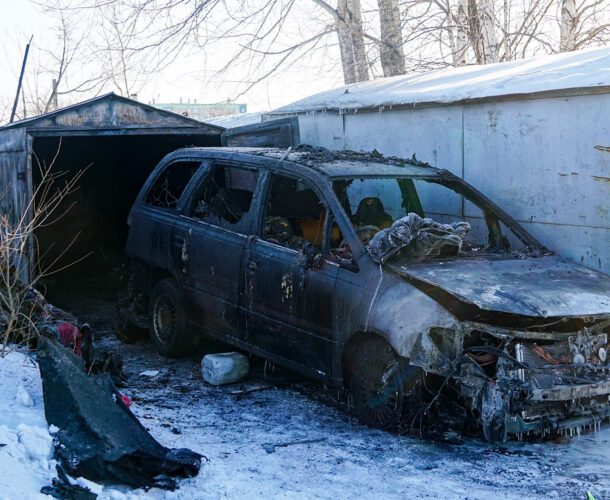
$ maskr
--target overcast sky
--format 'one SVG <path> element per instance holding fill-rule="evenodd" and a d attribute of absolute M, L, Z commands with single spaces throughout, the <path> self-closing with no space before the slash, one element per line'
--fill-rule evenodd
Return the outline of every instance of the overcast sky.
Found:
<path fill-rule="evenodd" d="M 218 78 L 213 77 L 213 69 L 221 66 L 224 59 L 216 53 L 223 50 L 217 46 L 215 51 L 185 54 L 155 77 L 139 92 L 138 99 L 143 102 L 178 102 L 181 97 L 185 100 L 189 99 L 204 103 L 220 102 L 236 96 L 243 87 L 244 74 L 236 68 Z M 0 0 L 0 105 L 13 102 L 24 49 L 30 35 L 34 34 L 33 47 L 26 71 L 30 76 L 30 81 L 34 81 L 33 72 L 40 60 L 34 49 L 53 46 L 56 41 L 52 28 L 52 20 L 28 0 Z M 307 61 L 296 65 L 281 74 L 277 74 L 255 87 L 245 95 L 236 100 L 241 103 L 247 103 L 249 112 L 273 109 L 314 93 L 342 85 L 342 74 L 337 57 L 328 57 L 315 62 Z M 52 82 L 38 81 L 46 89 Z"/>

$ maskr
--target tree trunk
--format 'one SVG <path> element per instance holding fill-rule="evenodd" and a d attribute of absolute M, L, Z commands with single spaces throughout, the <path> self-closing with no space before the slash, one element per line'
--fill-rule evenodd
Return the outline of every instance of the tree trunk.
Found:
<path fill-rule="evenodd" d="M 456 28 L 455 45 L 455 50 L 453 54 L 453 62 L 455 66 L 463 66 L 467 64 L 466 53 L 468 48 L 469 14 L 469 0 L 458 0 L 457 13 L 455 17 L 457 26 Z"/>
<path fill-rule="evenodd" d="M 400 15 L 398 0 L 378 0 L 378 4 L 380 17 L 380 30 L 381 34 L 380 47 L 380 57 L 383 73 L 385 77 L 404 74 L 406 73 Z"/>
<path fill-rule="evenodd" d="M 575 0 L 562 0 L 561 20 L 560 31 L 560 52 L 575 51 L 576 25 L 576 7 Z"/>
<path fill-rule="evenodd" d="M 361 81 L 369 80 L 368 62 L 367 62 L 362 23 L 360 0 L 338 0 L 337 11 L 336 25 L 339 41 L 344 78 L 345 84 L 355 83 Z"/>
<path fill-rule="evenodd" d="M 481 40 L 483 45 L 484 63 L 487 64 L 499 62 L 498 51 L 498 45 L 495 30 L 495 18 L 494 13 L 493 0 L 482 0 L 478 6 L 479 20 L 481 31 Z"/>

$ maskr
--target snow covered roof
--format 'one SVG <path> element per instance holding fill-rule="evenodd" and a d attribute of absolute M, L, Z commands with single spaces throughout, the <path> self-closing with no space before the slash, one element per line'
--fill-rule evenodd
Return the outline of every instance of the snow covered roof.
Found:
<path fill-rule="evenodd" d="M 377 108 L 397 106 L 431 104 L 445 104 L 500 97 L 568 90 L 582 92 L 594 88 L 610 92 L 610 46 L 590 49 L 554 55 L 540 56 L 522 60 L 486 65 L 475 65 L 386 78 L 362 82 L 319 93 L 273 111 L 271 114 L 280 114 L 304 112 L 316 110 L 330 110 L 353 111 L 365 108 Z"/>
<path fill-rule="evenodd" d="M 233 114 L 209 118 L 204 121 L 208 124 L 219 126 L 226 128 L 233 128 L 262 122 L 262 112 L 249 112 L 245 113 Z"/>

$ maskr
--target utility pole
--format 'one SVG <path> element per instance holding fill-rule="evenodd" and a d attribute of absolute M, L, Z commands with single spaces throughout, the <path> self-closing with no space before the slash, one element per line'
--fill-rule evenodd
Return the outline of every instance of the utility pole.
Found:
<path fill-rule="evenodd" d="M 17 90 L 13 107 L 11 114 L 9 123 L 13 122 L 15 115 L 21 90 L 23 78 L 27 60 L 29 50 L 33 35 L 32 35 L 26 47 L 23 60 L 21 71 L 18 84 Z"/>

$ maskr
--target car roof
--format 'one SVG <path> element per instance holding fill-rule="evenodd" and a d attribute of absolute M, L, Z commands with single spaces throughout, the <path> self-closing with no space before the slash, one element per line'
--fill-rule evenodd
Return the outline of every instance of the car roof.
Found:
<path fill-rule="evenodd" d="M 421 177 L 432 178 L 445 177 L 450 174 L 445 170 L 441 170 L 419 161 L 414 157 L 410 159 L 402 159 L 391 157 L 386 157 L 375 151 L 368 153 L 362 153 L 344 150 L 338 151 L 332 151 L 324 148 L 302 145 L 293 149 L 240 147 L 186 148 L 178 151 L 183 152 L 190 152 L 203 153 L 225 158 L 233 153 L 239 155 L 261 157 L 277 160 L 286 161 L 312 169 L 326 176 L 333 178 L 360 177 Z"/>

